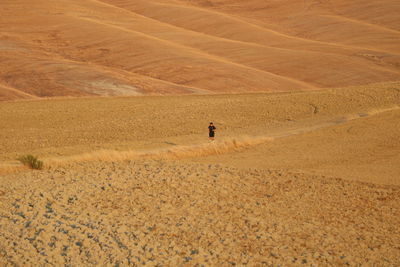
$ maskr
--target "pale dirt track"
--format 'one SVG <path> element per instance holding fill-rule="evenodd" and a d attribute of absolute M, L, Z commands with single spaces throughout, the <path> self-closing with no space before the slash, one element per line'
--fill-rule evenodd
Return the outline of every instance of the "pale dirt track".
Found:
<path fill-rule="evenodd" d="M 202 96 L 136 97 L 44 100 L 6 102 L 0 103 L 0 137 L 2 174 L 0 178 L 0 264 L 34 266 L 51 264 L 58 265 L 113 266 L 117 265 L 184 266 L 340 265 L 395 266 L 400 264 L 400 220 L 400 165 L 399 120 L 400 92 L 398 82 L 312 92 Z M 22 168 L 14 158 L 31 152 L 45 161 L 45 171 L 32 171 Z M 212 119 L 217 127 L 217 141 L 208 143 L 206 128 Z"/>
<path fill-rule="evenodd" d="M 2 150 L 0 160 L 9 161 L 13 160 L 22 154 L 33 153 L 43 158 L 75 155 L 102 149 L 122 150 L 162 148 L 183 145 L 203 144 L 206 139 L 208 121 L 214 121 L 218 126 L 219 139 L 228 138 L 239 138 L 245 136 L 268 136 L 323 124 L 330 121 L 343 121 L 346 117 L 388 109 L 399 106 L 399 82 L 311 92 L 264 94 L 211 95 L 197 96 L 139 97 L 67 99 L 9 102 L 0 103 L 1 122 L 0 143 Z M 387 126 L 394 127 L 389 122 Z"/>
<path fill-rule="evenodd" d="M 210 162 L 221 163 L 243 168 L 274 169 L 296 170 L 302 172 L 328 175 L 332 177 L 339 177 L 343 179 L 382 184 L 400 185 L 400 143 L 399 139 L 400 121 L 400 110 L 398 106 L 392 109 L 375 110 L 369 116 L 367 113 L 355 114 L 351 116 L 327 121 L 301 128 L 297 128 L 270 135 L 270 140 L 259 137 L 252 141 L 256 146 L 250 145 L 251 141 L 245 144 L 252 148 L 237 153 L 224 153 L 196 158 L 195 162 Z"/>

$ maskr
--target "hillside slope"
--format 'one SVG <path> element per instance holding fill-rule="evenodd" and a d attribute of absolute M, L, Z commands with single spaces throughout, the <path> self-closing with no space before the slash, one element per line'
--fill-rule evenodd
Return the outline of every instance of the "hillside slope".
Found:
<path fill-rule="evenodd" d="M 137 266 L 400 266 L 400 138 L 400 82 L 302 92 L 161 96 L 83 98 L 0 102 L 0 266 Z M 30 170 L 16 160 L 20 155 L 33 154 L 44 162 L 44 170 Z M 209 141 L 207 127 L 212 119 L 217 128 L 215 141 Z"/>
<path fill-rule="evenodd" d="M 16 0 L 0 3 L 0 100 L 32 97 L 63 96 L 166 94 L 303 90 L 400 80 L 400 39 L 399 24 L 396 16 L 400 11 L 400 6 L 394 0 L 373 1 L 366 5 L 359 1 L 319 2 L 286 0 L 267 2 L 259 0 L 247 1 L 230 0 L 208 1 L 81 0 L 39 1 Z"/>

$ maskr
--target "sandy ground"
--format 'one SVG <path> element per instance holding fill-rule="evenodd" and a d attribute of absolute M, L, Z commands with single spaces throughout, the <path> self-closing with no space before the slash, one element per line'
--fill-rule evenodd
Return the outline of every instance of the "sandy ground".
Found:
<path fill-rule="evenodd" d="M 362 1 L 281 0 L 275 1 L 254 0 L 250 1 L 234 0 L 205 1 L 181 0 L 57 0 L 14 0 L 0 2 L 0 100 L 69 96 L 97 96 L 171 94 L 194 94 L 236 92 L 267 92 L 307 90 L 381 82 L 396 81 L 400 79 L 400 28 L 398 17 L 400 6 L 396 0 L 373 0 L 366 4 Z"/>
<path fill-rule="evenodd" d="M 400 172 L 399 168 L 400 92 L 398 82 L 366 86 L 293 93 L 201 96 L 136 97 L 39 100 L 0 102 L 0 145 L 1 149 L 0 160 L 0 264 L 7 266 L 67 265 L 72 266 L 124 266 L 128 265 L 169 266 L 255 266 L 300 265 L 396 266 L 400 264 Z M 29 171 L 15 160 L 19 155 L 33 153 L 46 163 L 43 171 Z M 217 139 L 213 143 L 207 140 L 207 127 L 210 119 L 217 125 Z"/>

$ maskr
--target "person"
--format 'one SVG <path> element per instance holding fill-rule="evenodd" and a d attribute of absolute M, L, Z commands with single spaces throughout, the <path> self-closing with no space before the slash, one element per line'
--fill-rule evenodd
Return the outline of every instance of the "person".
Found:
<path fill-rule="evenodd" d="M 213 122 L 210 122 L 208 129 L 209 129 L 209 138 L 212 142 L 214 139 L 216 127 L 213 125 Z"/>

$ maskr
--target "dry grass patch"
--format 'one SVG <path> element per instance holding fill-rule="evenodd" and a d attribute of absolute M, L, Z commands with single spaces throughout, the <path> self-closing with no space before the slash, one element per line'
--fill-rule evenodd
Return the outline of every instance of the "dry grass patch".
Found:
<path fill-rule="evenodd" d="M 38 160 L 38 158 L 32 155 L 25 155 L 18 158 L 18 160 L 26 166 L 27 166 L 32 169 L 34 169 L 41 170 L 43 167 L 43 161 Z"/>

